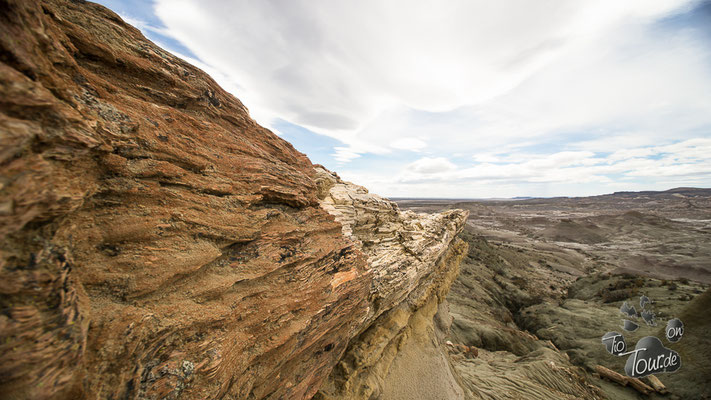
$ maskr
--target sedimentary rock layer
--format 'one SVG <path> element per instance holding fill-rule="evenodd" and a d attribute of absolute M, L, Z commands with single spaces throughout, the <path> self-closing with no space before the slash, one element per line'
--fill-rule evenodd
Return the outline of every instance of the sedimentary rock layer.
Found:
<path fill-rule="evenodd" d="M 392 203 L 343 182 L 317 167 L 288 143 L 256 124 L 240 101 L 224 91 L 203 72 L 159 48 L 109 10 L 95 4 L 78 1 L 0 0 L 0 269 L 0 338 L 0 393 L 11 398 L 111 398 L 134 399 L 183 398 L 310 398 L 341 358 L 351 338 L 363 333 L 385 312 L 406 302 L 432 278 L 466 216 L 452 211 L 430 218 L 402 212 Z"/>
<path fill-rule="evenodd" d="M 408 385 L 417 398 L 434 398 L 447 397 L 461 391 L 449 370 L 448 361 L 436 335 L 435 316 L 459 270 L 459 264 L 468 246 L 454 237 L 463 229 L 468 213 L 460 210 L 450 210 L 435 214 L 418 214 L 411 211 L 401 212 L 394 203 L 369 193 L 365 188 L 341 180 L 334 174 L 319 168 L 316 177 L 322 205 L 343 224 L 343 232 L 368 256 L 368 266 L 373 276 L 369 296 L 369 307 L 361 333 L 351 341 L 343 357 L 317 395 L 317 399 L 368 399 L 383 396 L 387 398 L 408 398 L 401 385 Z M 409 357 L 419 359 L 418 364 L 402 361 Z M 413 379 L 420 374 L 430 379 Z"/>

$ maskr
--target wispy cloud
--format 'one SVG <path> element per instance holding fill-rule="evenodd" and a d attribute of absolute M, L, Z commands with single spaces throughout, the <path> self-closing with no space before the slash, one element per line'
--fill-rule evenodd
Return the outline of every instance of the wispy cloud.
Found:
<path fill-rule="evenodd" d="M 443 157 L 431 158 L 425 157 L 407 165 L 391 181 L 370 177 L 381 185 L 392 185 L 398 195 L 404 195 L 412 186 L 438 184 L 454 188 L 469 184 L 469 192 L 447 189 L 457 197 L 467 197 L 461 194 L 470 193 L 468 197 L 509 197 L 518 194 L 499 190 L 507 185 L 555 184 L 561 187 L 583 184 L 594 187 L 618 187 L 615 182 L 637 181 L 641 178 L 651 178 L 667 184 L 672 177 L 683 183 L 697 182 L 711 176 L 711 139 L 692 139 L 668 145 L 654 146 L 620 150 L 602 155 L 587 151 L 567 151 L 550 154 L 509 153 L 505 154 L 488 154 L 463 167 L 458 167 Z M 360 179 L 367 175 L 345 171 L 342 175 L 348 179 Z M 547 194 L 564 195 L 569 193 L 554 192 Z"/>

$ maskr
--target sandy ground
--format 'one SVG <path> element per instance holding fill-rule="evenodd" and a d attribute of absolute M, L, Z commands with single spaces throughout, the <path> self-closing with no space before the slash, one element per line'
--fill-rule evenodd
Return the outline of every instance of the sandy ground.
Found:
<path fill-rule="evenodd" d="M 457 400 L 464 399 L 464 393 L 457 383 L 451 371 L 445 353 L 431 341 L 427 342 L 419 341 L 410 341 L 408 345 L 403 347 L 394 361 L 385 380 L 385 384 L 383 388 L 382 399 L 395 400 L 410 400 L 414 399 L 427 400 Z"/>

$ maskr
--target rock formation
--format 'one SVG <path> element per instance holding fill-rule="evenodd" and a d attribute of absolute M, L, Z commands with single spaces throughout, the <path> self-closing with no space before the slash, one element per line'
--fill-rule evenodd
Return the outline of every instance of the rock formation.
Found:
<path fill-rule="evenodd" d="M 314 165 L 288 143 L 256 124 L 240 101 L 224 91 L 203 72 L 155 46 L 111 11 L 92 3 L 64 0 L 0 0 L 0 266 L 3 275 L 0 284 L 0 392 L 10 398 L 104 399 L 311 398 L 325 382 L 322 397 L 390 390 L 387 373 L 398 373 L 401 343 L 435 334 L 432 322 L 457 271 L 465 246 L 455 238 L 465 222 L 466 212 L 452 211 L 430 216 L 398 211 L 397 206 Z"/>
<path fill-rule="evenodd" d="M 411 211 L 400 212 L 394 203 L 368 193 L 365 188 L 341 181 L 336 175 L 319 168 L 316 180 L 324 209 L 328 210 L 343 226 L 343 234 L 352 240 L 367 256 L 373 276 L 369 294 L 369 308 L 359 334 L 349 345 L 344 355 L 317 396 L 322 399 L 421 398 L 452 398 L 461 391 L 455 381 L 441 347 L 443 335 L 449 324 L 445 322 L 435 326 L 435 321 L 449 316 L 446 308 L 440 311 L 450 286 L 459 273 L 459 264 L 468 246 L 455 237 L 462 229 L 469 212 L 450 210 L 435 214 L 417 214 Z"/>

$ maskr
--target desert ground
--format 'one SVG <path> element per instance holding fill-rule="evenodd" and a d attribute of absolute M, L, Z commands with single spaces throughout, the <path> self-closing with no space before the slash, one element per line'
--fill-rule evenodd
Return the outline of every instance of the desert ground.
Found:
<path fill-rule="evenodd" d="M 471 212 L 466 228 L 461 236 L 469 245 L 469 252 L 447 299 L 453 320 L 449 334 L 451 343 L 477 347 L 480 355 L 474 359 L 452 352 L 451 363 L 467 396 L 489 398 L 572 398 L 586 389 L 590 398 L 669 398 L 698 399 L 711 398 L 711 341 L 705 333 L 711 328 L 705 311 L 711 306 L 711 189 L 681 189 L 662 192 L 624 192 L 594 197 L 464 201 L 458 200 L 397 199 L 399 207 L 419 212 L 431 212 L 460 207 Z M 642 394 L 628 385 L 624 387 L 601 377 L 595 367 L 602 366 L 623 374 L 626 357 L 616 357 L 606 352 L 600 338 L 608 331 L 623 332 L 629 349 L 643 336 L 656 336 L 681 355 L 683 367 L 674 374 L 656 374 L 669 393 Z M 641 327 L 633 333 L 622 330 L 623 317 L 618 310 L 625 300 L 637 306 L 641 295 L 651 298 L 658 326 L 648 326 L 637 319 Z M 668 319 L 681 318 L 685 325 L 684 339 L 670 345 L 664 337 L 663 329 Z"/>

